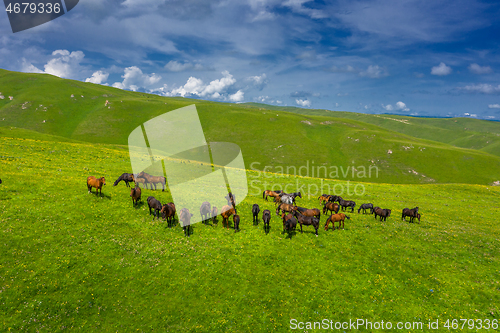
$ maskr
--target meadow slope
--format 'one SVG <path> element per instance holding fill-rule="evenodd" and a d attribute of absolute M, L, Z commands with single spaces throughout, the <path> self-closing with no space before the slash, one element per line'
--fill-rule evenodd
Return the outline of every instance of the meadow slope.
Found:
<path fill-rule="evenodd" d="M 286 332 L 292 318 L 301 321 L 319 321 L 325 318 L 335 321 L 363 318 L 370 321 L 417 322 L 465 318 L 498 320 L 500 316 L 499 298 L 500 284 L 499 231 L 500 187 L 458 184 L 394 184 L 360 183 L 358 194 L 342 194 L 358 203 L 369 202 L 394 211 L 385 223 L 367 215 L 353 213 L 343 229 L 323 231 L 325 217 L 321 216 L 321 227 L 317 238 L 309 226 L 289 237 L 281 233 L 282 223 L 273 212 L 270 232 L 266 235 L 261 224 L 254 226 L 251 221 L 251 205 L 255 203 L 272 210 L 275 205 L 262 199 L 259 182 L 281 185 L 297 183 L 312 192 L 321 182 L 345 188 L 346 182 L 248 172 L 251 194 L 237 207 L 242 220 L 240 233 L 223 229 L 220 222 L 216 225 L 195 224 L 192 237 L 184 237 L 181 227 L 167 228 L 165 222 L 150 219 L 146 203 L 134 209 L 127 189 L 123 183 L 113 188 L 112 183 L 121 173 L 131 171 L 126 146 L 70 142 L 57 142 L 56 138 L 31 132 L 31 138 L 24 138 L 26 131 L 3 128 L 0 137 L 0 231 L 2 235 L 0 246 L 0 326 L 2 331 L 32 331 L 51 332 L 69 329 L 89 332 L 120 331 L 245 332 Z M 85 181 L 88 175 L 105 176 L 107 180 L 102 197 L 87 193 Z M 422 214 L 422 222 L 413 224 L 401 220 L 401 208 L 419 206 Z M 302 207 L 321 207 L 315 196 L 305 196 L 297 201 Z M 144 190 L 143 201 L 150 194 L 165 202 L 170 200 L 168 192 Z"/>
<path fill-rule="evenodd" d="M 241 147 L 247 169 L 274 170 L 290 167 L 292 171 L 307 165 L 311 176 L 312 165 L 326 167 L 328 171 L 320 177 L 355 181 L 385 183 L 466 183 L 487 185 L 500 179 L 500 157 L 497 151 L 497 134 L 491 134 L 498 129 L 497 123 L 458 118 L 455 128 L 443 125 L 450 120 L 428 119 L 429 125 L 409 125 L 389 119 L 384 115 L 364 115 L 345 112 L 327 112 L 323 110 L 306 110 L 290 108 L 286 112 L 245 104 L 241 105 L 180 98 L 168 98 L 155 95 L 126 91 L 94 84 L 62 79 L 49 75 L 18 73 L 0 70 L 0 91 L 6 98 L 0 101 L 0 131 L 5 132 L 14 127 L 62 137 L 68 140 L 125 145 L 131 131 L 146 121 L 164 113 L 188 105 L 195 104 L 208 142 L 234 142 Z M 471 144 L 476 138 L 464 136 L 460 126 L 466 126 L 477 131 L 482 128 L 489 133 L 486 140 L 492 140 L 487 146 Z M 380 173 L 371 177 L 356 171 L 376 166 Z M 355 167 L 356 172 L 346 172 L 330 173 L 332 168 L 352 171 Z M 456 147 L 451 144 L 463 145 L 467 148 Z M 12 101 L 6 96 L 14 96 Z M 375 124 L 373 119 L 381 120 Z"/>

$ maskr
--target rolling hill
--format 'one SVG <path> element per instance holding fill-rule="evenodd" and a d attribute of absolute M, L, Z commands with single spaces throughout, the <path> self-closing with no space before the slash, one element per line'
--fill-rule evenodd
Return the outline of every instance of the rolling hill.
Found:
<path fill-rule="evenodd" d="M 299 175 L 377 183 L 456 183 L 489 184 L 500 179 L 499 123 L 469 119 L 417 119 L 397 116 L 373 115 L 289 108 L 284 111 L 271 106 L 220 103 L 182 98 L 170 98 L 59 78 L 44 74 L 28 74 L 0 70 L 0 92 L 5 98 L 0 100 L 0 130 L 4 132 L 14 127 L 76 141 L 111 144 L 124 146 L 131 131 L 146 121 L 171 110 L 195 104 L 208 142 L 234 142 L 241 147 L 247 169 L 264 170 L 279 173 L 299 174 L 300 167 L 305 170 Z"/>

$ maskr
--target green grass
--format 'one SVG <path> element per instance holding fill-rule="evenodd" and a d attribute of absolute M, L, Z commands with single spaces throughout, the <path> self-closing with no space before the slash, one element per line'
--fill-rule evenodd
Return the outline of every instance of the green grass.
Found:
<path fill-rule="evenodd" d="M 18 73 L 0 70 L 0 90 L 4 96 L 14 96 L 12 101 L 7 98 L 0 100 L 0 131 L 5 132 L 15 127 L 63 138 L 58 141 L 88 142 L 92 143 L 126 145 L 131 131 L 146 121 L 164 113 L 195 103 L 208 142 L 233 142 L 241 147 L 247 169 L 255 168 L 261 170 L 267 165 L 272 169 L 310 165 L 343 168 L 377 166 L 379 172 L 378 177 L 365 178 L 358 174 L 347 173 L 345 177 L 340 173 L 330 178 L 345 180 L 384 183 L 462 183 L 487 185 L 500 179 L 500 123 L 467 119 L 426 119 L 381 115 L 367 115 L 345 112 L 271 107 L 267 109 L 262 105 L 221 103 L 181 98 L 170 98 L 121 90 L 94 84 L 62 79 L 49 75 Z M 408 125 L 393 119 L 404 120 L 412 124 Z"/>
<path fill-rule="evenodd" d="M 0 221 L 2 237 L 0 243 L 0 331 L 54 332 L 66 329 L 93 332 L 129 331 L 256 332 L 288 331 L 291 317 L 301 321 L 319 321 L 325 318 L 338 321 L 361 318 L 374 321 L 412 321 L 445 320 L 449 318 L 500 319 L 499 295 L 500 287 L 499 236 L 500 187 L 459 184 L 414 184 L 352 183 L 364 186 L 364 194 L 342 196 L 360 203 L 368 202 L 393 210 L 386 223 L 375 220 L 372 215 L 351 214 L 343 230 L 322 230 L 326 219 L 323 215 L 318 238 L 310 226 L 288 238 L 281 233 L 282 223 L 274 214 L 274 204 L 262 200 L 261 188 L 250 187 L 250 196 L 237 207 L 242 219 L 240 232 L 222 229 L 221 222 L 216 226 L 195 224 L 193 236 L 185 238 L 179 225 L 169 230 L 164 222 L 150 219 L 146 203 L 133 209 L 128 189 L 122 184 L 113 188 L 112 183 L 122 172 L 130 172 L 128 152 L 123 146 L 74 142 L 59 142 L 53 137 L 29 132 L 30 138 L 25 138 L 27 131 L 2 128 L 0 140 Z M 281 185 L 297 183 L 313 193 L 322 180 L 248 171 L 249 181 Z M 251 206 L 254 202 L 272 211 L 271 231 L 265 235 L 262 225 L 252 226 Z M 87 193 L 85 181 L 88 175 L 105 176 L 107 180 L 102 197 Z M 401 208 L 419 206 L 423 217 L 421 223 L 411 224 L 400 220 Z M 143 200 L 152 194 L 163 202 L 170 200 L 168 192 L 143 190 Z M 299 202 L 301 206 L 320 207 L 315 195 L 306 196 Z M 326 185 L 347 185 L 342 181 L 323 180 Z"/>

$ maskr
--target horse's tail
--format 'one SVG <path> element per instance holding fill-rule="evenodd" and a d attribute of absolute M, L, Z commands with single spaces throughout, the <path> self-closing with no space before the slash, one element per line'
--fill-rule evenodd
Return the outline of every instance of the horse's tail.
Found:
<path fill-rule="evenodd" d="M 267 191 L 263 191 L 263 200 L 265 197 L 265 192 Z"/>
<path fill-rule="evenodd" d="M 360 213 L 361 207 L 358 209 L 358 215 Z"/>

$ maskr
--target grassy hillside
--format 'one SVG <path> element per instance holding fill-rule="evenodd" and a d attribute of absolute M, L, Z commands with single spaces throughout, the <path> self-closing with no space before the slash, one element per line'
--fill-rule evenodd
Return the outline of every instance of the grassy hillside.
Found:
<path fill-rule="evenodd" d="M 458 148 L 448 144 L 414 137 L 415 133 L 400 134 L 394 129 L 385 129 L 383 124 L 371 124 L 364 119 L 349 119 L 348 113 L 341 113 L 346 117 L 303 115 L 289 112 L 265 110 L 257 107 L 179 98 L 168 98 L 126 91 L 94 84 L 62 79 L 48 75 L 16 73 L 0 70 L 0 92 L 5 96 L 14 96 L 13 100 L 6 98 L 0 101 L 0 125 L 6 130 L 12 126 L 79 141 L 125 145 L 131 131 L 146 121 L 166 112 L 195 103 L 208 141 L 213 142 L 234 142 L 241 147 L 247 168 L 280 172 L 297 173 L 301 167 L 307 168 L 311 177 L 313 168 L 317 176 L 317 167 L 322 167 L 320 177 L 356 181 L 390 183 L 465 183 L 488 184 L 500 179 L 500 157 L 480 150 Z M 379 170 L 370 175 L 369 170 Z M 491 145 L 492 154 L 496 151 Z"/>
<path fill-rule="evenodd" d="M 312 191 L 322 183 L 319 179 L 285 176 L 248 172 L 251 194 L 237 209 L 242 218 L 240 233 L 223 229 L 220 222 L 217 226 L 196 224 L 193 235 L 187 239 L 178 225 L 169 230 L 164 222 L 150 219 L 146 203 L 133 209 L 127 188 L 122 184 L 114 188 L 111 181 L 130 169 L 127 151 L 119 146 L 54 141 L 44 135 L 25 138 L 26 131 L 14 129 L 2 132 L 0 139 L 0 221 L 2 236 L 0 244 L 0 325 L 2 331 L 57 331 L 70 329 L 88 332 L 129 331 L 256 332 L 289 331 L 291 318 L 300 321 L 346 321 L 362 318 L 372 321 L 423 322 L 461 318 L 499 320 L 498 289 L 500 260 L 497 216 L 500 212 L 500 188 L 472 185 L 409 185 L 361 184 L 357 195 L 343 195 L 359 203 L 368 202 L 394 210 L 386 222 L 381 222 L 368 215 L 353 213 L 344 230 L 322 230 L 326 218 L 322 215 L 319 237 L 315 237 L 312 227 L 304 227 L 304 234 L 296 233 L 289 239 L 281 233 L 282 223 L 273 212 L 270 231 L 267 235 L 261 226 L 251 225 L 251 204 L 256 203 L 273 211 L 275 205 L 262 199 L 259 179 L 280 185 L 297 183 Z M 102 197 L 87 193 L 85 182 L 87 175 L 105 176 L 107 180 Z M 400 221 L 401 208 L 420 206 L 422 222 L 414 224 Z M 320 207 L 315 194 L 311 192 L 298 201 L 303 207 Z M 168 192 L 143 190 L 143 199 L 152 194 L 164 202 L 170 200 Z M 345 188 L 346 182 L 328 181 L 330 185 L 337 184 Z"/>
<path fill-rule="evenodd" d="M 480 120 L 471 118 L 431 118 L 413 117 L 397 115 L 388 115 L 384 114 L 378 115 L 349 112 L 339 111 L 332 111 L 291 107 L 285 107 L 271 106 L 255 103 L 246 103 L 245 105 L 252 108 L 268 108 L 306 115 L 311 115 L 328 116 L 336 118 L 346 118 L 376 125 L 382 128 L 419 138 L 445 143 L 458 147 L 480 150 L 499 156 L 500 156 L 500 122 Z"/>

